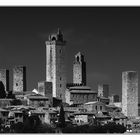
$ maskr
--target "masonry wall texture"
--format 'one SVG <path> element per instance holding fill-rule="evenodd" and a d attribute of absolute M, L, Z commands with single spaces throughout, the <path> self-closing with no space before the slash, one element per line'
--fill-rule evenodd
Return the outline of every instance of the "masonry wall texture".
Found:
<path fill-rule="evenodd" d="M 98 96 L 100 96 L 103 97 L 101 96 L 108 98 L 109 94 L 109 85 L 104 84 L 100 84 L 99 86 L 98 84 Z"/>
<path fill-rule="evenodd" d="M 123 72 L 122 75 L 122 111 L 124 114 L 125 115 L 129 117 L 137 117 L 138 115 L 138 73 L 134 71 L 125 71 L 127 72 Z"/>
<path fill-rule="evenodd" d="M 26 67 L 24 66 L 18 66 L 14 68 L 13 71 L 13 91 L 16 92 L 21 92 L 26 91 Z"/>
<path fill-rule="evenodd" d="M 39 94 L 43 95 L 44 96 L 48 97 L 48 98 L 50 102 L 51 107 L 53 105 L 53 101 L 52 88 L 52 82 L 42 81 L 43 82 L 38 82 L 38 90 Z"/>
<path fill-rule="evenodd" d="M 90 87 L 84 86 L 76 86 L 78 87 L 74 86 L 76 87 L 69 87 L 71 88 L 67 89 L 66 94 L 67 100 L 65 101 L 69 104 L 81 104 L 86 103 L 92 101 L 96 101 L 97 99 L 97 93 L 96 91 L 92 91 Z"/>
<path fill-rule="evenodd" d="M 4 85 L 6 91 L 9 91 L 9 70 L 5 69 L 0 69 L 0 81 L 2 81 Z"/>
<path fill-rule="evenodd" d="M 53 92 L 53 97 L 56 97 L 62 99 L 64 101 L 65 101 L 65 97 L 66 83 L 66 78 L 65 61 L 65 46 L 66 42 L 63 39 L 63 35 L 59 29 L 58 32 L 58 33 L 50 35 L 48 41 L 46 41 L 46 74 L 46 81 L 51 82 L 52 82 Z"/>
<path fill-rule="evenodd" d="M 84 54 L 83 56 L 80 52 L 75 55 L 75 59 L 73 65 L 73 83 L 75 84 L 79 84 L 86 85 L 86 62 L 84 60 Z"/>

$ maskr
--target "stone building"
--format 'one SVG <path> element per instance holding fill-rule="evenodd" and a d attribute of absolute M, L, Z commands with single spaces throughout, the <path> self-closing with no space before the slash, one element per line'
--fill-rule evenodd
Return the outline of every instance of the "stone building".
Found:
<path fill-rule="evenodd" d="M 66 94 L 66 96 L 65 94 L 67 100 L 66 100 L 68 104 L 83 104 L 87 102 L 94 101 L 98 100 L 97 99 L 97 93 L 96 91 L 92 91 L 90 87 L 84 86 L 77 86 L 73 87 L 69 87 L 71 88 L 67 89 Z"/>
<path fill-rule="evenodd" d="M 101 112 L 107 112 L 106 107 L 107 106 L 103 103 L 99 101 L 92 101 L 94 102 L 89 102 L 84 104 L 84 107 L 87 111 L 96 113 Z"/>
<path fill-rule="evenodd" d="M 64 41 L 62 32 L 58 29 L 58 32 L 55 34 L 50 35 L 48 41 L 46 41 L 46 81 L 48 82 L 52 82 L 52 86 L 53 88 L 52 93 L 53 91 L 53 97 L 56 97 L 62 99 L 64 103 L 65 102 L 65 98 L 66 82 L 66 78 L 65 61 L 65 47 L 66 41 Z"/>
<path fill-rule="evenodd" d="M 73 83 L 76 84 L 86 85 L 86 62 L 84 60 L 84 55 L 79 52 L 79 54 L 78 52 L 75 56 L 75 58 L 73 66 Z"/>
<path fill-rule="evenodd" d="M 123 72 L 122 75 L 122 112 L 125 116 L 130 117 L 137 117 L 138 115 L 138 73 L 135 71 L 125 71 L 127 72 Z"/>
<path fill-rule="evenodd" d="M 39 94 L 43 95 L 44 96 L 48 97 L 49 100 L 50 102 L 51 107 L 53 103 L 51 102 L 53 102 L 52 89 L 52 82 L 42 81 L 43 82 L 38 82 L 38 90 Z"/>
<path fill-rule="evenodd" d="M 40 107 L 44 107 L 49 108 L 50 104 L 49 99 L 47 97 L 37 94 L 35 95 L 31 95 L 27 97 L 27 103 L 28 105 L 36 108 Z"/>
<path fill-rule="evenodd" d="M 21 92 L 26 91 L 26 67 L 24 66 L 16 66 L 13 70 L 13 92 Z"/>
<path fill-rule="evenodd" d="M 98 94 L 99 98 L 101 96 L 108 98 L 109 94 L 109 85 L 104 84 L 100 84 L 99 86 L 98 84 Z"/>
<path fill-rule="evenodd" d="M 0 81 L 2 81 L 4 85 L 6 91 L 9 91 L 9 70 L 5 69 L 0 69 Z"/>

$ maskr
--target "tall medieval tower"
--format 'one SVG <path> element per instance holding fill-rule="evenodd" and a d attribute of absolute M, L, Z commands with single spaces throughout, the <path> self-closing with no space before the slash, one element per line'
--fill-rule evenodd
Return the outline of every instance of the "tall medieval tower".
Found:
<path fill-rule="evenodd" d="M 128 117 L 137 117 L 138 115 L 138 73 L 134 71 L 125 71 L 127 72 L 123 72 L 122 75 L 122 111 L 124 114 L 125 115 Z"/>
<path fill-rule="evenodd" d="M 79 84 L 86 85 L 86 64 L 84 60 L 84 54 L 83 56 L 80 52 L 75 55 L 75 60 L 73 66 L 73 83 L 75 84 Z"/>
<path fill-rule="evenodd" d="M 52 87 L 53 97 L 56 97 L 62 99 L 63 103 L 65 101 L 65 97 L 66 83 L 66 79 L 65 62 L 65 46 L 66 42 L 63 40 L 63 36 L 62 32 L 58 29 L 58 32 L 55 34 L 51 34 L 48 41 L 46 41 L 46 74 L 46 81 L 51 82 L 52 82 Z"/>

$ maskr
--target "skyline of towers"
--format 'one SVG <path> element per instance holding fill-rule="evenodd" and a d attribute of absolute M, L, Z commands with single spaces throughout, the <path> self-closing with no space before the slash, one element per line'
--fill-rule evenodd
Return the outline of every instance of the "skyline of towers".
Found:
<path fill-rule="evenodd" d="M 9 70 L 5 69 L 0 69 L 0 82 L 1 80 L 4 85 L 5 89 L 5 91 L 9 91 Z"/>
<path fill-rule="evenodd" d="M 17 66 L 13 68 L 13 92 L 21 92 L 26 91 L 26 67 L 24 66 Z"/>
<path fill-rule="evenodd" d="M 84 59 L 84 55 L 82 54 L 80 53 L 82 52 L 78 52 L 75 56 L 75 59 L 73 65 L 73 83 L 76 84 L 86 85 L 86 63 Z"/>
<path fill-rule="evenodd" d="M 126 71 L 122 73 L 122 111 L 124 114 L 125 115 L 128 117 L 137 117 L 138 115 L 138 73 L 135 71 Z"/>
<path fill-rule="evenodd" d="M 49 39 L 50 40 L 46 41 L 46 81 L 48 82 L 52 82 L 52 86 L 53 88 L 52 93 L 53 91 L 53 97 L 56 97 L 62 99 L 64 101 L 65 101 L 65 97 L 66 83 L 66 77 L 65 60 L 65 49 L 66 41 L 63 40 L 63 36 L 62 32 L 58 29 L 58 32 L 54 34 L 49 35 Z"/>

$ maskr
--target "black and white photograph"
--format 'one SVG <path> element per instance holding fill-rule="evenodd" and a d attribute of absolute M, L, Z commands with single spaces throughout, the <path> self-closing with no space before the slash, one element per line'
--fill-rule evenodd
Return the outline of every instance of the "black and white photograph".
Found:
<path fill-rule="evenodd" d="M 140 134 L 140 86 L 139 82 L 140 66 L 140 7 L 126 6 L 0 6 L 0 134 L 59 134 L 108 134 Z"/>

